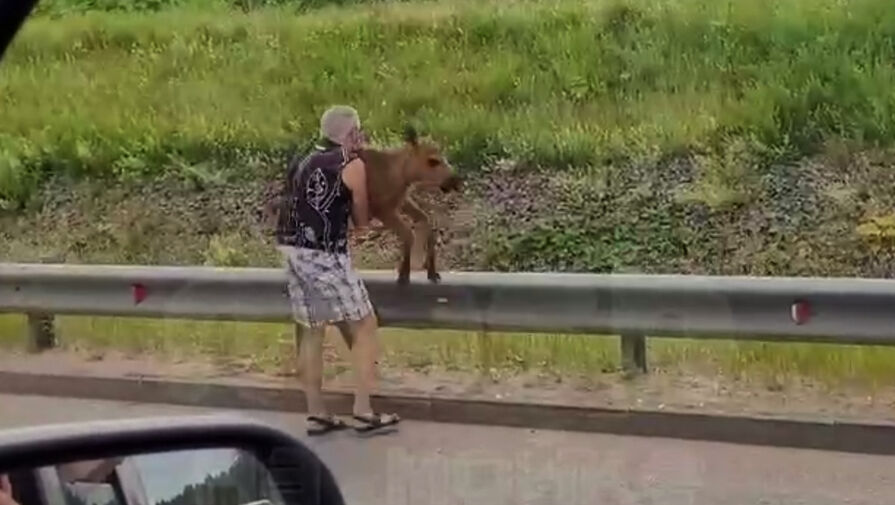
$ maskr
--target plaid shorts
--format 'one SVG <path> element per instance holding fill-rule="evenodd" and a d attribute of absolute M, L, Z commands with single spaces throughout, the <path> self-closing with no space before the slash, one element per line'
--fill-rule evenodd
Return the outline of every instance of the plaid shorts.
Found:
<path fill-rule="evenodd" d="M 361 279 L 351 267 L 349 255 L 332 253 L 317 250 L 287 246 L 278 246 L 284 257 L 288 281 L 288 289 L 295 321 L 310 327 L 314 327 L 346 321 L 358 321 L 372 313 L 373 309 L 368 293 Z"/>

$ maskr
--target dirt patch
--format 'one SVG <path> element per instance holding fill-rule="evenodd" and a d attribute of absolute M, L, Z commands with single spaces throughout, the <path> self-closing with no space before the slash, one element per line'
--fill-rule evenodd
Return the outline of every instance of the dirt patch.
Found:
<path fill-rule="evenodd" d="M 273 230 L 260 209 L 270 196 L 272 184 L 261 181 L 218 181 L 200 185 L 171 177 L 141 185 L 94 182 L 65 183 L 61 181 L 48 185 L 42 193 L 39 206 L 17 215 L 0 215 L 0 261 L 37 262 L 157 264 L 235 266 L 280 266 L 280 259 L 273 247 Z M 478 200 L 467 195 L 418 192 L 418 200 L 431 214 L 438 237 L 439 267 L 445 270 L 479 267 L 473 235 L 478 226 Z M 366 269 L 390 269 L 396 266 L 399 251 L 398 238 L 375 222 L 368 234 L 352 236 L 352 252 L 359 267 Z"/>
<path fill-rule="evenodd" d="M 895 198 L 890 190 L 895 170 L 887 153 L 849 152 L 767 164 L 752 164 L 751 158 L 727 160 L 684 153 L 656 161 L 557 171 L 499 162 L 468 175 L 462 194 L 421 193 L 418 199 L 431 213 L 438 236 L 440 270 L 458 270 L 679 273 L 731 275 L 890 277 L 895 270 Z M 215 179 L 199 182 L 172 177 L 144 183 L 58 182 L 48 185 L 33 207 L 21 214 L 0 216 L 0 258 L 7 261 L 49 261 L 94 263 L 205 264 L 221 266 L 278 266 L 280 261 L 272 246 L 271 231 L 259 212 L 272 187 L 269 180 Z M 394 269 L 399 249 L 393 233 L 374 228 L 370 233 L 353 238 L 353 253 L 360 268 Z"/>
<path fill-rule="evenodd" d="M 709 377 L 679 373 L 653 373 L 627 379 L 617 374 L 605 374 L 596 379 L 584 377 L 561 377 L 550 374 L 517 374 L 502 376 L 496 373 L 475 374 L 440 370 L 422 372 L 387 367 L 383 370 L 380 391 L 385 394 L 424 395 L 559 405 L 676 411 L 734 415 L 768 415 L 807 419 L 889 421 L 895 417 L 895 388 L 878 389 L 871 393 L 840 388 L 836 391 L 808 381 L 792 383 L 781 389 L 764 387 L 723 377 Z M 261 373 L 236 360 L 178 361 L 108 352 L 101 355 L 62 351 L 52 351 L 38 355 L 11 353 L 0 355 L 1 371 L 127 378 L 167 379 L 225 384 L 296 387 L 295 369 L 286 369 L 277 374 Z M 333 347 L 327 351 L 327 388 L 346 389 L 352 386 L 351 371 Z"/>

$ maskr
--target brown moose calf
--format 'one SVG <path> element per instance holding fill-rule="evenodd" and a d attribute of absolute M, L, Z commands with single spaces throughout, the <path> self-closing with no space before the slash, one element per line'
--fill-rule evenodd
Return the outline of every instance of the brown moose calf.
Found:
<path fill-rule="evenodd" d="M 401 258 L 398 268 L 398 283 L 402 285 L 409 283 L 412 256 L 415 240 L 414 228 L 421 235 L 417 243 L 424 244 L 426 249 L 424 266 L 430 282 L 439 282 L 440 276 L 436 267 L 436 235 L 428 215 L 412 198 L 412 187 L 436 187 L 445 192 L 459 190 L 461 181 L 435 143 L 421 139 L 413 128 L 408 127 L 405 132 L 405 144 L 400 147 L 386 150 L 372 149 L 362 149 L 358 156 L 364 161 L 366 168 L 370 214 L 398 236 L 401 244 Z M 275 223 L 281 199 L 273 197 L 262 209 L 265 219 L 270 223 Z M 406 214 L 414 223 L 413 229 L 400 214 Z"/>

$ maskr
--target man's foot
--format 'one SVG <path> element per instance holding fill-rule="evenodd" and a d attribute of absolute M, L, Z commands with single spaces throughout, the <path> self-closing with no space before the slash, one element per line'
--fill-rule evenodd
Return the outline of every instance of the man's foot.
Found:
<path fill-rule="evenodd" d="M 345 430 L 348 426 L 345 422 L 331 415 L 313 415 L 307 417 L 307 434 L 310 436 L 316 436 L 325 434 L 334 431 Z"/>
<path fill-rule="evenodd" d="M 387 427 L 397 425 L 400 421 L 400 417 L 396 414 L 372 413 L 367 414 L 354 415 L 355 424 L 354 429 L 359 433 L 369 433 Z"/>

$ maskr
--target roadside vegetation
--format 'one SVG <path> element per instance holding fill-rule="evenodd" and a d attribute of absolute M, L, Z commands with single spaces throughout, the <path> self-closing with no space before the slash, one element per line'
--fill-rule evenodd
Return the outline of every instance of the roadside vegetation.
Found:
<path fill-rule="evenodd" d="M 650 338 L 648 342 L 649 375 L 691 376 L 710 380 L 722 388 L 741 388 L 786 396 L 812 387 L 836 393 L 861 396 L 891 393 L 895 377 L 895 349 L 884 347 L 814 344 L 783 344 L 721 340 Z M 593 386 L 627 377 L 621 374 L 618 337 L 585 335 L 539 334 L 431 330 L 422 335 L 416 330 L 386 328 L 382 330 L 385 354 L 383 364 L 392 376 L 408 371 L 437 380 L 451 374 L 462 374 L 494 384 L 518 376 L 537 378 L 531 387 L 548 387 L 552 384 L 571 383 Z M 171 362 L 209 362 L 228 372 L 288 376 L 296 373 L 292 329 L 287 324 L 215 322 L 122 318 L 58 317 L 56 323 L 59 348 L 78 354 L 93 362 L 117 353 L 134 358 L 147 355 Z M 24 316 L 0 316 L 0 351 L 21 352 L 27 348 Z M 349 369 L 348 353 L 336 335 L 331 336 L 325 356 L 329 364 L 326 374 L 341 374 Z"/>
<path fill-rule="evenodd" d="M 890 143 L 895 133 L 891 37 L 895 36 L 895 14 L 883 0 L 690 1 L 686 2 L 633 0 L 379 3 L 296 12 L 291 5 L 242 11 L 229 4 L 188 0 L 150 7 L 106 11 L 105 3 L 57 0 L 46 5 L 49 14 L 30 20 L 3 65 L 2 194 L 8 205 L 21 205 L 48 176 L 153 177 L 167 171 L 228 171 L 247 178 L 255 176 L 251 162 L 280 161 L 282 153 L 313 135 L 318 110 L 335 100 L 358 105 L 376 138 L 388 142 L 404 120 L 415 120 L 446 144 L 457 165 L 476 172 L 500 156 L 528 166 L 558 171 L 587 169 L 596 173 L 689 152 L 705 157 L 690 197 L 716 208 L 748 201 L 754 180 L 775 163 L 815 153 L 830 138 L 872 145 Z M 88 12 L 59 14 L 65 5 L 92 7 Z"/>
<path fill-rule="evenodd" d="M 462 200 L 437 201 L 446 267 L 461 269 L 892 277 L 895 272 L 895 113 L 895 11 L 887 0 L 513 0 L 406 2 L 299 0 L 44 0 L 0 68 L 0 260 L 274 266 L 278 262 L 256 212 L 267 183 L 278 175 L 288 154 L 312 141 L 320 110 L 332 102 L 356 104 L 377 144 L 393 143 L 405 121 L 414 122 L 440 142 L 470 182 Z M 562 336 L 493 337 L 446 333 L 423 345 L 391 333 L 393 355 L 428 356 L 447 367 L 468 362 L 479 369 L 537 367 L 560 370 L 602 370 L 615 360 L 613 342 Z M 888 349 L 701 343 L 657 343 L 659 363 L 713 362 L 713 370 L 751 370 L 890 381 Z M 161 341 L 154 322 L 125 327 L 96 322 L 96 341 L 154 351 L 176 333 L 200 349 L 220 335 L 219 348 L 239 353 L 228 341 L 258 340 L 246 349 L 265 364 L 284 328 L 247 326 L 233 334 L 186 323 Z M 356 244 L 366 267 L 390 268 L 393 260 L 388 244 L 374 238 Z M 16 324 L 0 321 L 0 338 L 19 333 Z"/>
<path fill-rule="evenodd" d="M 473 179 L 486 182 L 468 199 L 483 202 L 471 240 L 479 252 L 459 266 L 502 270 L 673 271 L 717 273 L 884 276 L 892 272 L 893 210 L 888 148 L 895 135 L 893 72 L 895 13 L 884 0 L 689 1 L 615 0 L 393 2 L 311 8 L 311 4 L 251 5 L 199 0 L 152 4 L 53 0 L 25 28 L 0 70 L 4 118 L 0 131 L 0 204 L 7 214 L 33 216 L 44 208 L 46 181 L 92 181 L 103 190 L 113 181 L 138 186 L 161 179 L 187 181 L 207 202 L 225 185 L 237 187 L 274 177 L 288 153 L 312 139 L 320 109 L 333 101 L 357 104 L 377 142 L 390 144 L 405 121 L 414 121 L 446 146 L 453 162 Z M 73 244 L 62 244 L 52 255 L 92 261 Z M 207 247 L 218 230 L 194 232 Z M 112 243 L 99 256 L 113 255 L 120 244 Z M 173 261 L 163 255 L 146 261 Z"/>

